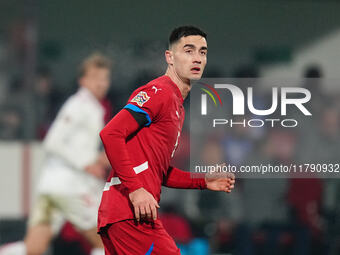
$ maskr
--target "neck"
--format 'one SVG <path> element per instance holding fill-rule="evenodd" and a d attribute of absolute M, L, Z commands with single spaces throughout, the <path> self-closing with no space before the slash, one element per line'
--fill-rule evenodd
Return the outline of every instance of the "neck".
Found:
<path fill-rule="evenodd" d="M 98 96 L 92 91 L 90 91 L 92 90 L 84 86 L 81 86 L 81 88 L 85 89 L 90 95 L 91 93 L 91 97 L 92 96 L 99 102 L 103 99 Z"/>
<path fill-rule="evenodd" d="M 187 97 L 191 89 L 190 79 L 184 79 L 180 78 L 176 72 L 170 67 L 168 67 L 166 72 L 165 75 L 169 77 L 178 87 L 180 91 L 183 98 L 184 99 Z"/>

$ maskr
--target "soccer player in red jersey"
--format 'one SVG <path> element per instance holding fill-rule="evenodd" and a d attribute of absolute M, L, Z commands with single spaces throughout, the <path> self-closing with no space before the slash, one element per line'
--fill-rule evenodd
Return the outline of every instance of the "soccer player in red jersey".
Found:
<path fill-rule="evenodd" d="M 231 192 L 235 181 L 233 176 L 217 178 L 192 178 L 189 172 L 183 171 L 169 165 L 170 160 L 177 147 L 184 119 L 183 101 L 187 96 L 191 88 L 191 80 L 200 80 L 207 61 L 207 47 L 206 34 L 198 28 L 191 26 L 183 26 L 173 30 L 169 39 L 169 49 L 164 52 L 168 67 L 165 75 L 149 82 L 132 93 L 127 104 L 106 126 L 100 133 L 106 153 L 111 164 L 112 170 L 104 189 L 98 216 L 98 230 L 104 243 L 106 254 L 130 255 L 158 254 L 165 255 L 180 254 L 179 250 L 160 222 L 157 218 L 157 211 L 162 185 L 173 188 L 196 189 L 208 189 L 218 191 Z"/>

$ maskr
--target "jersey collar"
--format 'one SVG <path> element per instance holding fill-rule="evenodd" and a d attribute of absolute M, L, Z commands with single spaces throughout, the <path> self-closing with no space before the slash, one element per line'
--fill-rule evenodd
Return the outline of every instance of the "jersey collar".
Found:
<path fill-rule="evenodd" d="M 178 86 L 176 86 L 178 85 L 174 83 L 169 76 L 165 75 L 161 76 L 168 81 L 171 85 L 171 86 L 173 89 L 175 93 L 180 99 L 182 104 L 183 104 L 184 100 L 182 96 L 181 92 Z"/>

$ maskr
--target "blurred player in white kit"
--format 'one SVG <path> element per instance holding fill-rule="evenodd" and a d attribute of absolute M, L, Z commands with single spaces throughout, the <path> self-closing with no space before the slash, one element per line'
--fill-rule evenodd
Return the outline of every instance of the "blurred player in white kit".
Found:
<path fill-rule="evenodd" d="M 103 255 L 104 251 L 102 243 L 96 229 L 97 223 L 97 213 L 104 184 L 105 170 L 109 163 L 104 153 L 100 151 L 100 142 L 99 133 L 104 126 L 104 109 L 100 102 L 106 95 L 109 88 L 111 63 L 106 57 L 96 53 L 88 57 L 82 62 L 78 81 L 80 86 L 78 92 L 69 98 L 62 107 L 51 127 L 43 143 L 46 153 L 46 157 L 37 189 L 38 194 L 29 219 L 27 233 L 24 241 L 7 244 L 0 248 L 0 255 L 40 255 L 46 251 L 55 232 L 53 226 L 53 216 L 56 212 L 75 226 L 79 232 L 83 234 L 93 247 L 90 255 Z"/>

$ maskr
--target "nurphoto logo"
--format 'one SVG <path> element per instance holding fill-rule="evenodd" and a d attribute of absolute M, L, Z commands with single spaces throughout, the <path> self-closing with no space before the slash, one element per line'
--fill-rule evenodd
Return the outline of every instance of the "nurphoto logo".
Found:
<path fill-rule="evenodd" d="M 232 116 L 242 116 L 246 115 L 246 109 L 253 115 L 260 116 L 259 118 L 245 119 L 239 119 L 236 121 L 232 119 L 220 118 L 214 118 L 212 122 L 212 126 L 215 127 L 219 125 L 228 125 L 231 127 L 234 125 L 241 125 L 251 127 L 261 127 L 268 123 L 272 128 L 278 123 L 280 123 L 282 127 L 295 127 L 298 125 L 298 121 L 294 119 L 263 118 L 263 116 L 268 116 L 275 113 L 281 116 L 287 116 L 287 106 L 294 107 L 300 111 L 304 116 L 310 116 L 313 114 L 306 108 L 305 104 L 309 102 L 311 98 L 311 94 L 308 89 L 300 87 L 273 87 L 271 91 L 271 106 L 266 109 L 257 109 L 254 105 L 254 93 L 252 87 L 247 87 L 247 91 L 246 96 L 238 86 L 231 84 L 218 84 L 210 85 L 202 83 L 205 87 L 200 89 L 203 93 L 201 95 L 201 115 L 206 116 L 209 103 L 207 97 L 208 95 L 215 107 L 231 107 L 227 104 L 223 104 L 221 97 L 222 93 L 230 93 L 232 97 Z"/>

